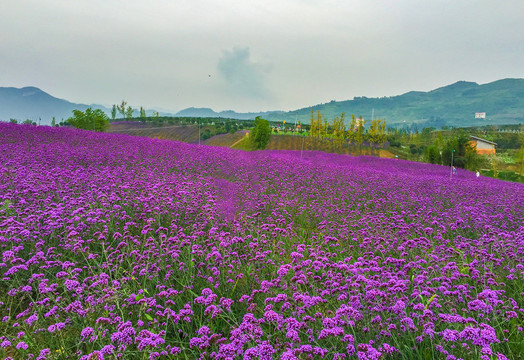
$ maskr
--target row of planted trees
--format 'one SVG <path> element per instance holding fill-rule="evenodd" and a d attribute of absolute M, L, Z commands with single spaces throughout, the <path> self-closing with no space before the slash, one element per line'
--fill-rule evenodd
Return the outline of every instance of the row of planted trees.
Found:
<path fill-rule="evenodd" d="M 361 117 L 358 118 L 352 114 L 348 125 L 346 125 L 345 113 L 335 117 L 330 123 L 318 110 L 317 112 L 311 111 L 310 124 L 308 135 L 318 141 L 328 140 L 341 147 L 345 144 L 354 146 L 358 148 L 358 152 L 361 153 L 363 144 L 368 145 L 371 149 L 382 148 L 387 140 L 386 125 L 386 121 L 379 119 L 373 119 L 370 121 L 365 120 Z"/>
<path fill-rule="evenodd" d="M 126 119 L 133 118 L 135 110 L 130 106 L 128 105 L 127 101 L 123 100 L 120 104 L 115 104 L 112 106 L 111 113 L 111 120 L 114 121 L 119 113 L 122 117 L 122 119 Z M 145 118 L 147 117 L 145 109 L 141 106 L 139 112 L 139 117 L 141 118 Z M 159 113 L 154 111 L 153 116 L 155 117 L 159 117 Z"/>

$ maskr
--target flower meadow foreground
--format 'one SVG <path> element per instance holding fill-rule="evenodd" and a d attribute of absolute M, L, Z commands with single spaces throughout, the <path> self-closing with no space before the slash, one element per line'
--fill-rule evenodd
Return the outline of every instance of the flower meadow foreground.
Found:
<path fill-rule="evenodd" d="M 462 170 L 451 180 L 448 167 L 369 157 L 354 157 L 313 152 L 271 151 L 247 152 L 122 135 L 95 133 L 70 129 L 0 124 L 0 357 L 16 359 L 402 359 L 521 359 L 524 352 L 524 233 L 524 185 L 483 178 Z"/>

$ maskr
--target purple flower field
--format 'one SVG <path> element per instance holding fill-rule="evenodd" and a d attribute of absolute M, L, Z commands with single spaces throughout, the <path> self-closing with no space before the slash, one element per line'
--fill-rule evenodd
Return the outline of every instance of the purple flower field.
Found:
<path fill-rule="evenodd" d="M 448 167 L 369 157 L 357 157 L 311 152 L 275 151 L 247 152 L 144 138 L 60 128 L 0 124 L 0 357 L 16 359 L 389 359 L 520 359 L 524 351 L 524 185 L 480 177 L 461 169 L 451 181 Z"/>

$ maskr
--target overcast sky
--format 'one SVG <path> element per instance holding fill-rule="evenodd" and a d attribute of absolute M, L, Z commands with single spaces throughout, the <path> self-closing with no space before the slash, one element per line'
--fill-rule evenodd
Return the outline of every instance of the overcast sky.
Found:
<path fill-rule="evenodd" d="M 461 80 L 485 83 L 507 77 L 524 78 L 524 0 L 339 0 L 7 0 L 0 0 L 0 86 L 36 86 L 54 96 L 81 103 L 113 104 L 125 99 L 132 105 L 176 111 L 188 107 L 210 107 L 217 111 L 230 109 L 238 111 L 291 110 L 333 100 L 346 100 L 358 96 L 376 97 L 397 95 L 413 90 L 426 91 Z"/>

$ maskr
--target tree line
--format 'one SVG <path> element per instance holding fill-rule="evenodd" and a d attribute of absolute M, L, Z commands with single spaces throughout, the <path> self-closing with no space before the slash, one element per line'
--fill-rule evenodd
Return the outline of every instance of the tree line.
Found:
<path fill-rule="evenodd" d="M 373 149 L 384 147 L 387 140 L 386 121 L 381 119 L 364 120 L 361 116 L 357 118 L 353 113 L 349 122 L 346 120 L 345 113 L 335 116 L 330 122 L 318 109 L 316 112 L 312 109 L 310 117 L 310 124 L 302 124 L 298 122 L 290 127 L 292 131 L 309 137 L 317 141 L 332 141 L 336 146 L 340 147 L 345 144 L 350 145 L 357 149 L 359 153 L 362 153 L 362 146 L 368 146 Z M 278 127 L 274 127 L 274 132 L 278 133 L 280 131 Z M 286 131 L 285 121 L 283 126 Z"/>
<path fill-rule="evenodd" d="M 112 105 L 111 114 L 111 118 L 113 122 L 116 118 L 117 113 L 120 113 L 122 116 L 122 118 L 132 118 L 133 116 L 134 109 L 130 106 L 128 105 L 127 101 L 123 100 L 120 104 L 114 104 Z M 140 114 L 141 118 L 146 116 L 145 109 L 142 108 L 144 107 L 140 107 Z"/>

